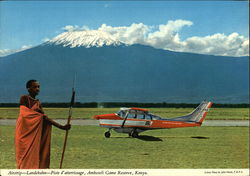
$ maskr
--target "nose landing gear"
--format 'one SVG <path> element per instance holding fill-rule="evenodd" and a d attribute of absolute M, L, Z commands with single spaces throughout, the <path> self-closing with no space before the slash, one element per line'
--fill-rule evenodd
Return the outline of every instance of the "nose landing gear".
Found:
<path fill-rule="evenodd" d="M 106 138 L 110 138 L 111 135 L 110 130 L 109 128 L 109 131 L 105 132 L 104 135 Z"/>

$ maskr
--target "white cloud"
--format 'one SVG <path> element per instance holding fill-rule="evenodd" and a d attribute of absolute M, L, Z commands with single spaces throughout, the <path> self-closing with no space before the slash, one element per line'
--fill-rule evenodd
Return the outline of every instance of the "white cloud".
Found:
<path fill-rule="evenodd" d="M 184 42 L 180 41 L 179 33 L 178 33 L 181 29 L 182 27 L 187 26 L 191 26 L 193 23 L 191 21 L 183 20 L 178 20 L 174 21 L 168 21 L 168 23 L 164 25 L 159 25 L 159 27 L 158 31 L 153 32 L 149 34 L 147 39 L 146 42 L 147 43 L 152 46 L 159 48 L 170 50 L 176 50 L 176 51 L 183 47 L 183 43 Z"/>
<path fill-rule="evenodd" d="M 42 42 L 48 42 L 50 39 L 48 37 L 44 37 L 46 38 L 42 39 Z"/>
<path fill-rule="evenodd" d="M 106 32 L 112 35 L 116 39 L 126 44 L 130 45 L 135 44 L 139 44 L 148 45 L 157 48 L 174 51 L 181 52 L 185 52 L 205 54 L 214 55 L 229 56 L 233 56 L 237 57 L 242 56 L 249 56 L 249 39 L 235 32 L 228 35 L 221 33 L 212 34 L 208 36 L 199 37 L 195 36 L 190 37 L 184 40 L 181 40 L 180 33 L 183 27 L 189 27 L 193 25 L 192 21 L 178 19 L 180 20 L 169 21 L 165 24 L 161 24 L 157 26 L 149 26 L 142 23 L 134 23 L 129 26 L 122 26 L 114 27 L 104 24 L 102 24 L 97 30 Z M 86 31 L 91 30 L 88 26 L 84 26 L 80 27 L 77 25 L 68 25 L 62 28 L 62 29 L 69 32 L 80 31 Z M 29 45 L 25 45 L 18 49 L 14 50 L 6 49 L 0 50 L 0 56 L 4 56 L 27 49 L 33 46 Z M 43 42 L 50 40 L 49 38 L 44 38 Z"/>
<path fill-rule="evenodd" d="M 7 49 L 4 49 L 0 50 L 0 57 L 3 56 L 9 55 L 11 52 L 11 50 Z"/>
<path fill-rule="evenodd" d="M 233 33 L 227 36 L 228 35 L 217 33 L 219 34 L 214 34 L 210 36 L 200 37 L 191 37 L 185 40 L 184 42 L 184 46 L 182 50 L 183 51 L 188 52 L 192 52 L 204 54 L 220 55 L 225 56 L 245 56 L 249 55 L 249 44 L 248 39 L 242 36 L 241 36 L 237 33 Z"/>
<path fill-rule="evenodd" d="M 87 30 L 91 30 L 86 26 L 79 27 L 78 25 L 71 26 L 73 25 L 68 25 L 62 28 L 63 30 L 69 32 L 78 31 Z"/>
<path fill-rule="evenodd" d="M 107 8 L 111 5 L 108 4 L 104 4 L 104 8 Z"/>
<path fill-rule="evenodd" d="M 20 50 L 20 51 L 28 49 L 32 47 L 32 45 L 23 45 Z"/>
<path fill-rule="evenodd" d="M 32 47 L 34 46 L 30 45 L 23 45 L 21 48 L 17 49 L 6 49 L 0 50 L 0 57 L 6 56 L 17 52 L 23 51 Z"/>
<path fill-rule="evenodd" d="M 69 32 L 73 31 L 77 28 L 79 28 L 79 26 L 75 25 L 76 26 L 68 25 L 62 28 L 62 29 Z"/>
<path fill-rule="evenodd" d="M 118 27 L 107 26 L 106 24 L 103 24 L 98 30 L 110 33 L 113 36 L 117 39 L 127 44 L 135 44 L 137 43 L 144 44 L 145 39 L 146 35 L 149 31 L 149 27 L 141 23 L 137 24 L 133 23 L 131 26 L 127 27 L 126 26 Z"/>
<path fill-rule="evenodd" d="M 236 56 L 236 57 L 249 55 L 249 39 L 235 32 L 231 34 L 227 35 L 221 33 L 213 34 L 209 36 L 200 37 L 196 36 L 191 37 L 184 40 L 180 39 L 180 32 L 183 27 L 188 27 L 193 25 L 193 22 L 185 20 L 181 20 L 169 21 L 168 20 L 167 24 L 162 24 L 157 27 L 149 26 L 142 23 L 134 23 L 130 26 L 126 26 L 114 27 L 103 24 L 98 30 L 107 32 L 114 36 L 117 39 L 129 45 L 134 44 L 142 44 L 151 46 L 157 48 L 181 52 L 187 52 L 205 54 L 213 55 L 230 56 Z M 156 28 L 154 31 L 151 29 L 155 29 Z"/>

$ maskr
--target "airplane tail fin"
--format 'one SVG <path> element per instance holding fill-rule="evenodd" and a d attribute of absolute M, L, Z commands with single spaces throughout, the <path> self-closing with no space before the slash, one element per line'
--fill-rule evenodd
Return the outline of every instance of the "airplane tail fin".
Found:
<path fill-rule="evenodd" d="M 185 116 L 178 117 L 173 119 L 174 120 L 180 121 L 193 122 L 197 123 L 202 124 L 202 123 L 204 120 L 207 114 L 213 103 L 212 102 L 204 101 L 194 110 L 194 111 L 189 114 Z"/>

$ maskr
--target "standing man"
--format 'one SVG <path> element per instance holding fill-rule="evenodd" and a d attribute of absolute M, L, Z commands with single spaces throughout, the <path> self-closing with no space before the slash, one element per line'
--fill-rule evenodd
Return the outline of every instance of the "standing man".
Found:
<path fill-rule="evenodd" d="M 16 133 L 15 137 L 16 153 L 16 161 L 18 169 L 44 169 L 49 168 L 50 162 L 50 155 L 51 133 L 51 126 L 53 125 L 63 130 L 69 130 L 71 126 L 69 125 L 61 125 L 49 118 L 45 115 L 40 102 L 36 97 L 39 93 L 40 89 L 40 85 L 38 81 L 34 80 L 30 80 L 26 83 L 26 87 L 28 91 L 28 95 L 21 96 L 20 101 L 20 111 L 19 116 L 16 123 Z"/>

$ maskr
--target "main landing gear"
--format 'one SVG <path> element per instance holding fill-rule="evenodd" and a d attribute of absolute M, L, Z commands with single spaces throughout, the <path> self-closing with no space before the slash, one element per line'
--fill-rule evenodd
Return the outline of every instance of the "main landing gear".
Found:
<path fill-rule="evenodd" d="M 128 132 L 129 137 L 138 138 L 139 136 L 138 132 L 135 130 L 131 131 L 129 134 Z M 111 132 L 111 129 L 108 130 L 108 131 L 104 133 L 104 135 L 106 138 L 110 138 L 111 134 L 110 130 Z"/>
<path fill-rule="evenodd" d="M 129 136 L 134 138 L 138 138 L 139 136 L 138 132 L 134 131 L 133 131 L 129 133 Z"/>

